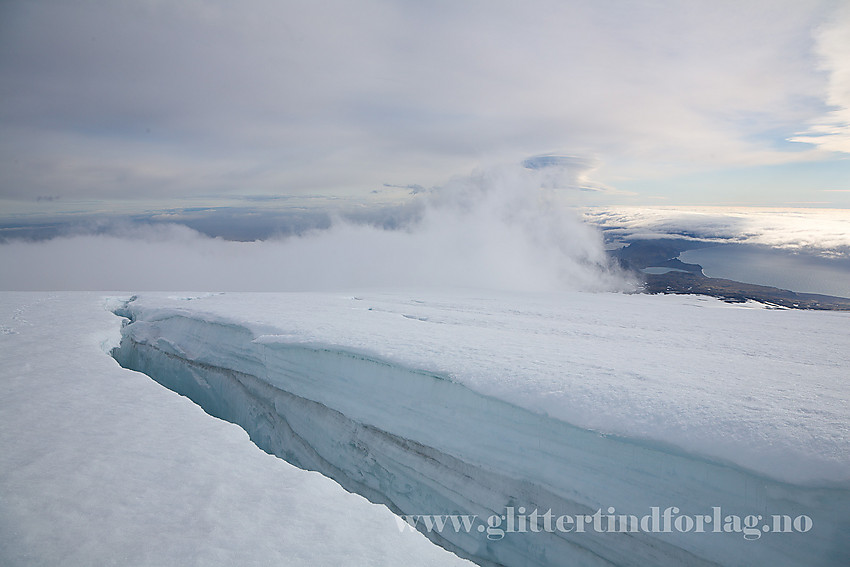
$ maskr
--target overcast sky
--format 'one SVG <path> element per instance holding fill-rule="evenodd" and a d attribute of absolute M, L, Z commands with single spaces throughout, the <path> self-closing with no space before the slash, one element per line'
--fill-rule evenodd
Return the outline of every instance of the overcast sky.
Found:
<path fill-rule="evenodd" d="M 32 202 L 143 199 L 168 204 L 172 198 L 214 198 L 264 195 L 369 197 L 409 186 L 429 187 L 492 164 L 515 163 L 541 153 L 567 156 L 571 183 L 585 204 L 721 204 L 850 207 L 850 3 L 839 1 L 492 1 L 211 1 L 7 0 L 0 3 L 0 199 Z"/>

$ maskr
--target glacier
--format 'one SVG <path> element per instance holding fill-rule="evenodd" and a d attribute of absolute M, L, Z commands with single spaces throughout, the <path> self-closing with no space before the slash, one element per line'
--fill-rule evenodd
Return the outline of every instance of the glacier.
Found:
<path fill-rule="evenodd" d="M 386 293 L 351 296 L 328 294 L 209 294 L 178 296 L 146 294 L 114 309 L 125 320 L 120 345 L 111 352 L 121 365 L 148 374 L 163 385 L 192 399 L 211 415 L 241 425 L 259 447 L 302 468 L 321 472 L 346 488 L 403 515 L 472 515 L 482 521 L 519 508 L 579 516 L 610 509 L 640 517 L 654 508 L 676 507 L 684 514 L 777 515 L 812 518 L 813 528 L 802 533 L 764 533 L 753 539 L 740 530 L 719 533 L 569 532 L 510 533 L 493 540 L 482 523 L 472 530 L 422 530 L 439 545 L 483 565 L 845 565 L 850 559 L 845 535 L 850 527 L 850 490 L 847 441 L 846 314 L 799 313 L 729 305 L 703 298 L 640 297 L 615 294 L 487 295 L 466 292 Z"/>
<path fill-rule="evenodd" d="M 110 312 L 130 295 L 117 299 L 98 293 L 0 293 L 0 565 L 29 566 L 296 565 L 456 566 L 471 564 L 431 543 L 419 533 L 399 532 L 392 512 L 344 490 L 338 484 L 315 472 L 303 471 L 258 449 L 238 426 L 208 417 L 196 404 L 158 385 L 147 376 L 122 368 L 107 354 L 120 340 L 120 320 Z"/>

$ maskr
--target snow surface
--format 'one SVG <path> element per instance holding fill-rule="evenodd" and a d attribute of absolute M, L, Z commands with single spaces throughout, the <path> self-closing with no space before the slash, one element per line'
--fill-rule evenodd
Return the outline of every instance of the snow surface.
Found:
<path fill-rule="evenodd" d="M 108 311 L 123 304 L 96 294 L 4 293 L 0 304 L 0 564 L 449 564 L 460 561 L 413 533 L 399 534 L 396 518 L 317 474 L 301 471 L 254 448 L 241 428 L 206 416 L 196 405 L 135 372 L 124 370 L 106 355 L 124 333 L 128 356 L 148 356 L 153 368 L 179 373 L 216 399 L 239 372 L 247 400 L 234 402 L 255 426 L 277 427 L 251 404 L 261 393 L 306 442 L 304 455 L 334 456 L 331 466 L 411 513 L 501 513 L 510 501 L 577 514 L 614 504 L 620 512 L 643 514 L 649 505 L 681 505 L 690 513 L 707 513 L 714 504 L 734 513 L 809 514 L 817 529 L 749 542 L 737 534 L 656 534 L 619 538 L 606 534 L 479 541 L 462 535 L 453 542 L 473 557 L 518 558 L 514 563 L 635 564 L 845 564 L 850 476 L 848 449 L 848 314 L 765 309 L 697 297 L 575 293 L 428 292 L 222 294 L 145 294 L 122 309 L 136 321 L 120 330 L 120 319 Z"/>
<path fill-rule="evenodd" d="M 106 353 L 119 339 L 120 319 L 106 309 L 118 305 L 95 293 L 1 293 L 0 298 L 0 565 L 441 565 L 470 564 L 428 542 L 420 533 L 399 532 L 395 518 L 386 508 L 371 504 L 317 473 L 305 472 L 259 450 L 239 427 L 210 417 L 191 401 L 159 386 L 148 377 L 122 368 Z"/>
<path fill-rule="evenodd" d="M 194 319 L 248 326 L 260 342 L 328 346 L 361 352 L 411 368 L 439 373 L 478 392 L 586 429 L 647 441 L 721 462 L 731 463 L 771 479 L 814 486 L 850 486 L 850 317 L 847 313 L 763 309 L 753 305 L 732 305 L 704 297 L 577 293 L 422 292 L 416 293 L 389 292 L 354 295 L 319 293 L 275 294 L 146 294 L 133 303 L 133 310 L 149 321 L 182 315 Z"/>

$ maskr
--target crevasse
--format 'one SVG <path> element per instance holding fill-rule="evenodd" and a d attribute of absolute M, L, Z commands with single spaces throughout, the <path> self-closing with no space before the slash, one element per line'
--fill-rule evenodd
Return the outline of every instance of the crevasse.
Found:
<path fill-rule="evenodd" d="M 302 468 L 319 471 L 347 489 L 402 514 L 475 514 L 482 529 L 488 517 L 503 515 L 509 507 L 576 516 L 614 507 L 617 514 L 647 515 L 651 507 L 677 506 L 682 514 L 709 514 L 718 506 L 724 514 L 810 516 L 814 527 L 806 533 L 767 533 L 751 541 L 739 533 L 554 532 L 510 533 L 494 540 L 478 529 L 424 532 L 434 542 L 483 565 L 850 565 L 850 552 L 845 541 L 849 526 L 850 493 L 842 489 L 805 487 L 779 482 L 721 463 L 706 460 L 663 447 L 584 430 L 473 391 L 438 374 L 408 367 L 330 345 L 289 343 L 274 334 L 257 336 L 245 326 L 178 310 L 144 313 L 135 310 L 132 300 L 115 313 L 129 319 L 113 356 L 122 366 L 145 373 L 163 385 L 193 400 L 211 415 L 241 425 L 260 448 Z"/>

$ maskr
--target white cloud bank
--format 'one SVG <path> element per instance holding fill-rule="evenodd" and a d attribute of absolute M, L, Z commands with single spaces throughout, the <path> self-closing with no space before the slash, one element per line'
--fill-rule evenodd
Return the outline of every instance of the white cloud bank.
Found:
<path fill-rule="evenodd" d="M 650 239 L 674 236 L 710 241 L 765 245 L 777 248 L 794 249 L 806 249 L 824 255 L 850 255 L 850 211 L 842 209 L 793 209 L 694 207 L 687 210 L 672 208 L 613 207 L 589 209 L 585 214 L 586 219 L 621 238 L 638 239 Z"/>
<path fill-rule="evenodd" d="M 185 227 L 174 225 L 133 229 L 131 233 L 69 237 L 40 242 L 13 242 L 0 246 L 0 263 L 6 267 L 0 275 L 0 289 L 25 290 L 221 290 L 264 291 L 430 286 L 526 290 L 580 289 L 589 290 L 627 289 L 630 284 L 609 265 L 599 231 L 580 221 L 573 212 L 560 206 L 551 189 L 540 189 L 541 183 L 553 184 L 552 171 L 517 168 L 499 168 L 481 172 L 471 178 L 457 179 L 423 197 L 425 209 L 421 220 L 405 230 L 384 230 L 370 226 L 338 222 L 330 229 L 284 240 L 238 242 L 206 237 Z"/>

